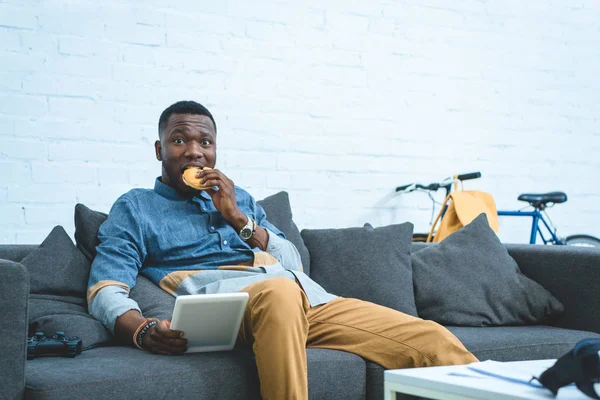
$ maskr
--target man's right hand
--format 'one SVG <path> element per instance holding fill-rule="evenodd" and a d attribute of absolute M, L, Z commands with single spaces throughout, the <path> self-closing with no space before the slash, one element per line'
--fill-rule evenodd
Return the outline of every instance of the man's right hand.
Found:
<path fill-rule="evenodd" d="M 170 330 L 170 320 L 161 320 L 155 325 L 149 328 L 143 338 L 143 348 L 155 354 L 168 355 L 183 355 L 187 350 L 187 339 L 183 337 L 183 332 L 179 330 Z"/>

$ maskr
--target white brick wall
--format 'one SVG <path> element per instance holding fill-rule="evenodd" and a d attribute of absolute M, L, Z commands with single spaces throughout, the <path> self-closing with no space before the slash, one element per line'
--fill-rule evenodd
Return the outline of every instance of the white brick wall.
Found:
<path fill-rule="evenodd" d="M 158 116 L 165 107 L 180 99 L 195 99 L 212 109 L 219 127 L 219 167 L 258 198 L 286 189 L 290 194 L 296 222 L 302 228 L 356 226 L 368 221 L 378 226 L 410 219 L 421 232 L 427 229 L 430 213 L 426 195 L 393 196 L 393 188 L 401 183 L 434 181 L 451 174 L 481 170 L 485 178 L 466 186 L 493 192 L 500 208 L 519 208 L 516 198 L 520 192 L 562 190 L 570 194 L 569 202 L 550 211 L 563 234 L 588 233 L 600 236 L 600 158 L 600 2 L 596 0 L 521 0 L 299 1 L 128 1 L 4 0 L 0 2 L 0 243 L 38 243 L 58 223 L 73 233 L 73 207 L 78 201 L 105 212 L 119 195 L 133 187 L 149 187 L 160 170 L 153 151 Z M 501 237 L 508 241 L 527 241 L 527 220 L 503 220 Z"/>

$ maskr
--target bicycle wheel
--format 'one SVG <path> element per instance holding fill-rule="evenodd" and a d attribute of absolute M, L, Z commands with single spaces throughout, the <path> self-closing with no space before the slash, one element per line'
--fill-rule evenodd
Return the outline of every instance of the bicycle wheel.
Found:
<path fill-rule="evenodd" d="M 600 247 L 600 239 L 589 235 L 572 235 L 565 238 L 566 245 L 571 246 L 594 247 Z"/>

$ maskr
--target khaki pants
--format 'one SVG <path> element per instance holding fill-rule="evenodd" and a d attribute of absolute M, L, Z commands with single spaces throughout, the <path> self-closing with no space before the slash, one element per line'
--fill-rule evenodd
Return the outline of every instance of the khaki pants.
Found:
<path fill-rule="evenodd" d="M 251 346 L 255 355 L 263 399 L 308 399 L 306 347 L 340 350 L 356 354 L 387 369 L 391 369 L 471 363 L 477 360 L 460 342 L 454 335 L 437 323 L 420 319 L 379 305 L 355 299 L 339 298 L 321 306 L 311 307 L 306 296 L 298 284 L 287 278 L 274 278 L 252 284 L 242 290 L 249 293 L 249 300 L 238 337 L 237 346 Z"/>

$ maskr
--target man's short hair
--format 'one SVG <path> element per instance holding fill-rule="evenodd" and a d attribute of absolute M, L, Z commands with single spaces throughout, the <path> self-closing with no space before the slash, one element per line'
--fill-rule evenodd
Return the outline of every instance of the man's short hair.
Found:
<path fill-rule="evenodd" d="M 159 139 L 162 131 L 166 128 L 169 119 L 171 115 L 176 114 L 188 114 L 203 115 L 209 117 L 213 124 L 215 131 L 215 135 L 217 129 L 215 120 L 209 110 L 201 104 L 194 101 L 179 101 L 166 108 L 162 113 L 159 119 L 158 128 Z"/>

